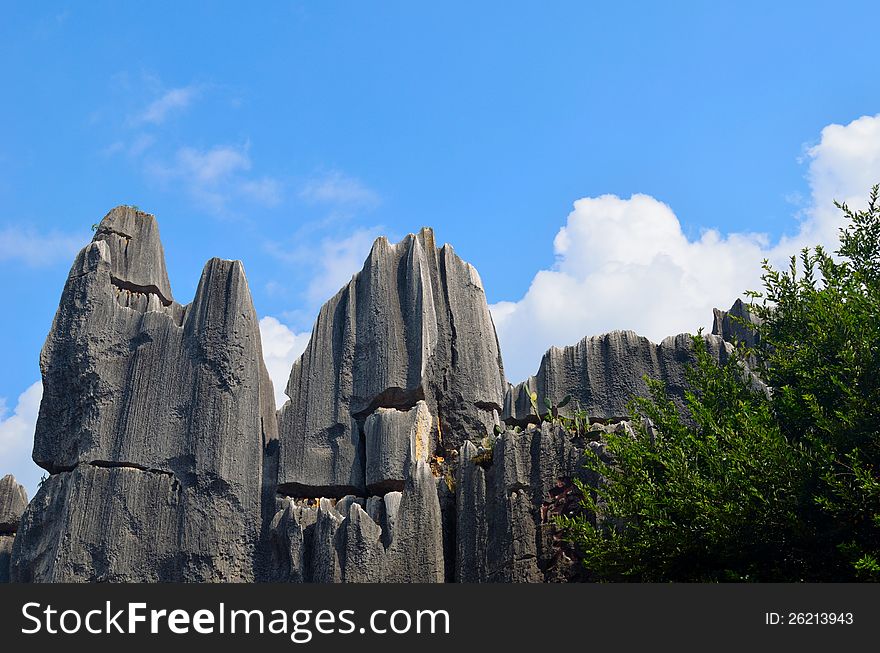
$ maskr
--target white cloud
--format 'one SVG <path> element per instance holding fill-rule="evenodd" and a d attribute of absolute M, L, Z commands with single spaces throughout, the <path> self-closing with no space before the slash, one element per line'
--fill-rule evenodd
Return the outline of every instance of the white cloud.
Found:
<path fill-rule="evenodd" d="M 611 195 L 579 199 L 554 240 L 555 264 L 551 269 L 538 271 L 524 297 L 515 302 L 500 302 L 491 307 L 502 348 L 507 376 L 517 382 L 536 371 L 542 355 L 550 345 L 570 345 L 584 336 L 616 329 L 632 329 L 656 341 L 668 335 L 709 326 L 712 307 L 727 307 L 747 289 L 760 289 L 760 262 L 765 257 L 778 266 L 801 247 L 822 244 L 835 250 L 841 217 L 831 200 L 845 200 L 855 207 L 864 203 L 869 187 L 880 180 L 880 116 L 861 118 L 845 126 L 831 125 L 824 129 L 819 143 L 807 150 L 811 195 L 810 207 L 802 211 L 795 233 L 771 245 L 766 235 L 743 233 L 722 234 L 709 229 L 693 240 L 688 238 L 671 208 L 651 196 L 636 194 L 627 199 Z"/>
<path fill-rule="evenodd" d="M 288 400 L 285 392 L 292 365 L 305 349 L 310 338 L 310 333 L 296 333 L 273 317 L 267 316 L 261 319 L 259 323 L 264 359 L 270 377 L 274 385 L 276 408 L 280 408 Z"/>
<path fill-rule="evenodd" d="M 346 175 L 339 171 L 333 171 L 324 175 L 311 179 L 304 185 L 299 194 L 302 199 L 312 203 L 329 204 L 341 206 L 357 206 L 365 208 L 372 208 L 380 204 L 380 195 L 357 179 Z"/>
<path fill-rule="evenodd" d="M 42 384 L 38 381 L 26 389 L 18 398 L 17 404 L 12 414 L 8 414 L 5 399 L 0 399 L 0 476 L 10 473 L 14 475 L 17 481 L 26 487 L 30 498 L 36 491 L 40 476 L 45 472 L 32 461 L 33 438 L 42 394 Z"/>
<path fill-rule="evenodd" d="M 183 111 L 190 106 L 200 92 L 200 87 L 193 85 L 172 89 L 165 92 L 157 99 L 150 103 L 144 111 L 135 117 L 135 122 L 149 123 L 157 125 L 163 123 L 170 115 Z"/>
<path fill-rule="evenodd" d="M 177 167 L 176 174 L 190 178 L 200 185 L 213 185 L 228 179 L 234 172 L 250 170 L 251 162 L 246 149 L 226 146 L 216 146 L 208 150 L 203 151 L 190 147 L 181 147 L 176 154 Z"/>
<path fill-rule="evenodd" d="M 191 196 L 198 201 L 207 203 L 216 210 L 223 211 L 230 200 L 235 197 L 248 199 L 267 206 L 274 206 L 280 201 L 281 183 L 270 177 L 253 179 L 245 175 L 253 168 L 249 152 L 249 142 L 241 146 L 218 145 L 208 149 L 199 149 L 190 146 L 178 148 L 171 163 L 153 162 L 145 167 L 149 175 L 161 182 L 176 182 L 182 185 Z"/>
<path fill-rule="evenodd" d="M 72 258 L 90 238 L 84 234 L 66 234 L 53 230 L 46 233 L 42 233 L 31 227 L 10 226 L 0 229 L 0 262 L 11 261 L 17 261 L 31 267 L 40 267 L 52 265 L 58 263 L 70 263 Z"/>

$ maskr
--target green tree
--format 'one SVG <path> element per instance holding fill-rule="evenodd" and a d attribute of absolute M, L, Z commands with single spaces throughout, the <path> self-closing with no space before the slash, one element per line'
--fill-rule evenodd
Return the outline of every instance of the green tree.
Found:
<path fill-rule="evenodd" d="M 835 258 L 820 247 L 800 253 L 800 269 L 793 258 L 788 271 L 777 271 L 764 262 L 764 293 L 753 293 L 752 311 L 763 320 L 757 358 L 761 365 L 759 372 L 773 390 L 773 409 L 776 420 L 788 437 L 811 449 L 820 461 L 806 488 L 813 498 L 811 509 L 804 516 L 816 531 L 815 549 L 835 548 L 840 558 L 829 552 L 824 561 L 843 579 L 853 572 L 857 578 L 880 580 L 880 373 L 880 208 L 877 186 L 873 187 L 866 210 L 854 211 L 844 204 L 837 204 L 848 224 L 841 230 L 840 245 Z"/>
<path fill-rule="evenodd" d="M 720 366 L 707 354 L 701 337 L 695 337 L 696 363 L 690 372 L 685 411 L 678 410 L 657 382 L 650 382 L 650 396 L 635 400 L 631 411 L 634 419 L 649 418 L 655 427 L 640 426 L 634 439 L 615 433 L 608 437 L 604 462 L 590 453 L 586 466 L 606 480 L 594 488 L 583 487 L 587 516 L 560 520 L 560 525 L 581 552 L 589 575 L 598 580 L 880 580 L 880 353 L 880 207 L 876 186 L 864 212 L 838 204 L 847 222 L 836 258 L 820 247 L 805 250 L 782 271 L 764 262 L 763 292 L 753 292 L 749 311 L 760 319 L 756 349 L 739 348 L 731 360 Z"/>
<path fill-rule="evenodd" d="M 777 427 L 766 392 L 746 378 L 738 355 L 720 367 L 706 350 L 702 336 L 694 336 L 696 363 L 689 373 L 689 385 L 696 390 L 687 393 L 684 415 L 669 398 L 661 382 L 649 381 L 650 397 L 636 399 L 631 409 L 637 425 L 634 438 L 624 433 L 608 433 L 604 457 L 590 452 L 586 465 L 605 480 L 596 488 L 582 487 L 588 516 L 560 519 L 560 523 L 580 551 L 588 574 L 595 580 L 679 581 L 765 580 L 800 577 L 805 561 L 799 544 L 798 489 L 809 462 L 806 451 L 789 443 Z"/>

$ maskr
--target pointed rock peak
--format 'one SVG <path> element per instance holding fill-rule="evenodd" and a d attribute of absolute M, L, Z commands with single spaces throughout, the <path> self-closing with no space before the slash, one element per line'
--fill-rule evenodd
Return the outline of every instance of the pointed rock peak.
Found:
<path fill-rule="evenodd" d="M 107 243 L 110 255 L 111 273 L 115 286 L 134 292 L 157 294 L 164 305 L 170 305 L 173 299 L 157 222 L 154 216 L 130 206 L 118 206 L 110 211 L 98 225 L 93 241 L 103 241 Z"/>
<path fill-rule="evenodd" d="M 365 267 L 369 267 L 369 261 L 375 257 L 394 252 L 400 249 L 402 253 L 408 252 L 416 243 L 423 251 L 430 251 L 436 247 L 435 239 L 433 229 L 429 227 L 423 227 L 416 233 L 410 233 L 405 236 L 397 243 L 391 243 L 386 236 L 383 235 L 376 238 L 373 243 L 370 253 L 365 263 Z"/>
<path fill-rule="evenodd" d="M 241 261 L 215 258 L 209 260 L 205 265 L 189 313 L 199 315 L 209 324 L 224 324 L 229 318 L 233 318 L 240 313 L 250 316 L 254 311 L 250 291 Z"/>
<path fill-rule="evenodd" d="M 759 342 L 759 337 L 755 328 L 761 324 L 761 320 L 750 312 L 748 306 L 741 299 L 737 299 L 728 311 L 713 309 L 713 321 L 712 334 L 720 336 L 726 341 L 732 343 L 739 341 L 749 347 L 753 347 Z"/>
<path fill-rule="evenodd" d="M 14 533 L 28 503 L 27 493 L 22 485 L 18 483 L 13 475 L 6 475 L 0 481 L 0 534 Z"/>

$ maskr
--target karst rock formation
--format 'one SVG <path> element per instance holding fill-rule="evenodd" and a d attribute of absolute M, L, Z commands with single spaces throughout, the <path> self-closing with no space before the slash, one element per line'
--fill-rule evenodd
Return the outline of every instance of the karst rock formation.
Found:
<path fill-rule="evenodd" d="M 22 582 L 542 582 L 576 580 L 580 571 L 554 530 L 553 517 L 576 504 L 572 480 L 582 477 L 584 448 L 597 445 L 549 424 L 535 426 L 529 394 L 554 402 L 567 395 L 590 416 L 595 432 L 629 428 L 625 404 L 644 389 L 644 375 L 664 380 L 679 401 L 685 393 L 685 366 L 694 359 L 690 335 L 671 336 L 658 345 L 627 331 L 586 338 L 573 346 L 548 350 L 536 375 L 514 387 L 505 378 L 499 345 L 479 274 L 448 245 L 438 248 L 429 228 L 393 244 L 379 237 L 359 273 L 321 308 L 306 350 L 293 365 L 286 388 L 288 401 L 276 410 L 273 388 L 264 364 L 257 318 L 241 262 L 212 259 L 205 265 L 193 302 L 185 306 L 174 301 L 155 217 L 123 205 L 108 213 L 74 261 L 40 359 L 44 387 L 32 457 L 48 474 L 31 502 L 10 475 L 0 480 L 0 579 Z M 721 361 L 729 355 L 732 340 L 749 334 L 740 321 L 716 310 L 714 334 L 705 336 L 708 350 Z M 740 303 L 731 309 L 735 318 L 749 317 Z"/>

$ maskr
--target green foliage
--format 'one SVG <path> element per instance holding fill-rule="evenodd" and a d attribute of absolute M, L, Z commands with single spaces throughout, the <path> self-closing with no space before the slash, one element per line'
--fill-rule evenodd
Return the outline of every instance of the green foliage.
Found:
<path fill-rule="evenodd" d="M 649 382 L 650 396 L 635 400 L 630 411 L 637 425 L 644 416 L 654 423 L 637 427 L 635 439 L 622 434 L 606 434 L 606 459 L 590 456 L 586 467 L 606 481 L 583 490 L 590 517 L 560 519 L 559 523 L 580 550 L 589 575 L 598 580 L 880 580 L 880 316 L 880 204 L 875 186 L 866 211 L 856 211 L 838 203 L 847 221 L 836 257 L 817 247 L 792 258 L 788 269 L 777 270 L 764 261 L 763 292 L 751 292 L 750 312 L 760 318 L 754 350 L 740 346 L 730 361 L 719 366 L 706 352 L 702 338 L 695 337 L 696 364 L 691 370 L 685 411 L 679 411 L 658 382 Z M 765 393 L 745 369 L 745 363 L 770 390 Z"/>
<path fill-rule="evenodd" d="M 880 557 L 880 362 L 880 205 L 875 185 L 865 211 L 854 211 L 844 204 L 837 204 L 846 219 L 836 259 L 819 247 L 801 252 L 799 270 L 793 258 L 788 270 L 780 273 L 764 263 L 764 292 L 753 297 L 764 300 L 751 308 L 763 321 L 758 358 L 762 363 L 760 372 L 774 391 L 773 405 L 777 421 L 788 436 L 817 453 L 819 462 L 807 488 L 814 500 L 815 514 L 806 514 L 816 530 L 818 547 L 834 547 L 841 558 L 829 554 L 824 562 L 835 569 L 844 564 L 837 577 L 880 580 L 877 562 Z"/>
<path fill-rule="evenodd" d="M 800 448 L 791 446 L 775 425 L 767 396 L 745 379 L 739 357 L 719 367 L 707 352 L 702 336 L 693 337 L 697 363 L 690 371 L 690 385 L 702 391 L 688 393 L 686 419 L 666 395 L 662 383 L 649 379 L 650 397 L 636 399 L 631 408 L 634 418 L 647 418 L 651 421 L 634 420 L 636 438 L 624 433 L 606 433 L 606 451 L 613 461 L 610 467 L 594 453 L 588 456 L 587 468 L 606 479 L 597 489 L 581 485 L 585 507 L 594 518 L 563 518 L 558 521 L 582 553 L 587 572 L 596 580 L 681 581 L 768 580 L 781 576 L 797 577 L 803 567 L 803 554 L 798 545 L 798 484 L 809 459 Z"/>

